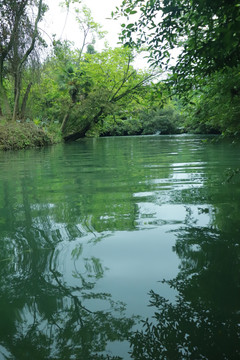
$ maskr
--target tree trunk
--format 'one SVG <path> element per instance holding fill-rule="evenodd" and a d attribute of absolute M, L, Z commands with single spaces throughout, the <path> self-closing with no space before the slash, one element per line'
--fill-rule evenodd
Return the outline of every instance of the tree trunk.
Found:
<path fill-rule="evenodd" d="M 85 137 L 86 132 L 91 128 L 92 124 L 92 122 L 87 123 L 80 131 L 79 129 L 79 131 L 72 134 L 68 135 L 63 138 L 65 142 L 74 141 L 78 140 L 77 139 Z"/>
<path fill-rule="evenodd" d="M 21 88 L 20 87 L 20 83 L 22 68 L 27 59 L 33 50 L 34 48 L 38 33 L 38 28 L 37 30 L 38 22 L 40 21 L 43 3 L 43 0 L 39 0 L 37 17 L 36 17 L 34 25 L 34 30 L 32 35 L 32 39 L 31 43 L 29 47 L 23 56 L 18 65 L 16 71 L 16 78 L 15 83 L 16 93 L 15 98 L 14 109 L 13 113 L 12 120 L 16 120 L 17 115 L 19 110 L 19 104 L 20 92 Z"/>
<path fill-rule="evenodd" d="M 28 99 L 29 94 L 31 89 L 31 87 L 33 83 L 31 81 L 28 85 L 23 98 L 21 108 L 20 118 L 23 119 L 25 115 L 26 107 Z"/>
<path fill-rule="evenodd" d="M 0 113 L 8 118 L 11 116 L 11 111 L 9 103 L 4 86 L 0 83 Z"/>
<path fill-rule="evenodd" d="M 16 77 L 15 75 L 15 79 L 14 100 L 14 107 L 13 112 L 12 121 L 16 121 L 17 117 L 19 113 L 19 107 L 20 91 L 21 91 L 20 86 L 21 88 L 20 81 L 20 72 L 17 72 Z M 21 69 L 16 69 L 19 70 Z"/>
<path fill-rule="evenodd" d="M 18 31 L 19 23 L 21 18 L 28 3 L 28 0 L 21 0 L 23 1 L 19 2 L 19 7 L 15 18 L 13 23 L 13 27 L 10 36 L 9 40 L 7 35 L 4 39 L 6 42 L 6 46 L 5 46 L 0 50 L 2 50 L 0 54 L 0 112 L 5 115 L 10 119 L 11 115 L 11 111 L 9 103 L 4 86 L 3 85 L 3 65 L 6 60 L 6 58 L 12 49 L 14 44 L 16 34 Z"/>
<path fill-rule="evenodd" d="M 103 114 L 104 108 L 101 108 L 97 114 L 98 115 L 95 115 L 93 119 L 88 123 L 80 130 L 79 131 L 72 134 L 68 135 L 63 138 L 65 142 L 74 141 L 78 140 L 77 139 L 85 137 L 86 132 L 90 129 L 93 123 L 97 124 L 96 123 L 101 119 L 99 119 L 102 114 Z"/>
<path fill-rule="evenodd" d="M 61 131 L 63 134 L 67 123 L 67 121 L 69 117 L 69 113 L 66 113 L 62 122 L 61 127 Z"/>
<path fill-rule="evenodd" d="M 18 112 L 19 104 L 19 100 L 20 92 L 19 88 L 17 88 L 16 93 L 14 105 L 13 115 L 12 117 L 12 121 L 16 121 Z"/>

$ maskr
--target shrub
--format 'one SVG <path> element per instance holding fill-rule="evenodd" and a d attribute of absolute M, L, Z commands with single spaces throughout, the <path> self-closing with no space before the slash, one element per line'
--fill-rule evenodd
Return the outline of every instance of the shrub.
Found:
<path fill-rule="evenodd" d="M 31 123 L 6 122 L 2 121 L 0 124 L 0 149 L 5 150 L 14 150 L 27 148 L 32 147 L 39 147 L 53 143 L 51 136 L 31 122 Z"/>

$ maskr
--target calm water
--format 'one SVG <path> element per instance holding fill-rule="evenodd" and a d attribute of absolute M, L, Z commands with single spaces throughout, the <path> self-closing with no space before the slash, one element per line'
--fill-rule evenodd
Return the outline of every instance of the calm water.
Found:
<path fill-rule="evenodd" d="M 62 359 L 90 360 L 99 359 L 171 359 L 240 359 L 240 176 L 237 170 L 240 166 L 240 146 L 231 144 L 206 142 L 204 137 L 188 136 L 147 136 L 140 137 L 85 139 L 74 144 L 24 151 L 0 153 L 0 359 L 33 360 Z"/>

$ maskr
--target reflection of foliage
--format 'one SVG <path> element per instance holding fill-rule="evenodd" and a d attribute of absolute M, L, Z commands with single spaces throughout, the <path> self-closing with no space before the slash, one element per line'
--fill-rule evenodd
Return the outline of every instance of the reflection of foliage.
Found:
<path fill-rule="evenodd" d="M 240 168 L 234 169 L 228 168 L 230 169 L 225 170 L 227 171 L 225 172 L 227 177 L 226 182 L 229 183 L 234 179 L 235 181 L 236 177 L 237 177 L 239 181 L 240 169 Z"/>
<path fill-rule="evenodd" d="M 12 263 L 5 261 L 1 269 L 1 288 L 4 292 L 4 297 L 0 297 L 0 309 L 1 322 L 0 331 L 1 345 L 11 353 L 17 359 L 68 359 L 72 358 L 87 359 L 117 359 L 117 358 L 105 355 L 100 355 L 105 349 L 109 342 L 126 340 L 135 321 L 133 317 L 128 319 L 124 316 L 125 306 L 121 303 L 113 301 L 110 294 L 95 292 L 94 288 L 99 275 L 96 265 L 101 267 L 99 260 L 94 258 L 90 267 L 91 260 L 86 258 L 88 273 L 77 275 L 80 282 L 79 286 L 70 285 L 64 280 L 63 275 L 55 266 L 54 251 L 47 252 L 27 252 L 21 255 L 22 264 L 15 264 L 19 269 L 19 274 L 12 275 Z M 27 348 L 27 353 L 22 350 Z M 100 310 L 96 310 L 99 306 Z M 105 310 L 101 310 L 104 306 Z"/>
<path fill-rule="evenodd" d="M 87 243 L 81 240 L 87 233 L 82 233 L 75 224 L 64 224 L 67 231 L 61 231 L 61 224 L 56 222 L 52 213 L 56 208 L 40 202 L 32 203 L 31 200 L 38 197 L 34 189 L 30 196 L 28 190 L 26 178 L 19 183 L 19 192 L 24 197 L 13 198 L 9 186 L 6 182 L 3 203 L 8 203 L 8 212 L 3 212 L 3 222 L 0 235 L 1 255 L 0 264 L 0 286 L 1 290 L 0 303 L 0 345 L 9 354 L 9 359 L 79 359 L 89 360 L 96 359 L 121 359 L 105 352 L 108 344 L 114 341 L 123 341 L 128 339 L 131 329 L 135 322 L 135 317 L 125 318 L 125 304 L 114 300 L 110 294 L 100 292 L 95 289 L 98 280 L 104 276 L 106 268 L 102 265 L 101 260 L 93 256 L 86 256 L 84 248 Z M 93 238 L 92 244 L 104 236 L 100 234 L 99 239 L 95 233 L 90 233 Z M 61 258 L 63 252 L 70 249 L 68 258 Z M 65 266 L 71 267 L 66 272 Z"/>
<path fill-rule="evenodd" d="M 144 330 L 136 332 L 131 341 L 133 359 L 153 360 L 158 359 L 238 359 L 240 355 L 239 342 L 240 333 L 239 328 L 239 251 L 239 239 L 235 236 L 227 238 L 209 229 L 191 228 L 179 235 L 175 249 L 182 260 L 181 270 L 175 279 L 168 281 L 163 281 L 179 292 L 174 304 L 153 291 L 149 292 L 151 297 L 150 305 L 156 307 L 153 323 L 147 319 L 144 323 Z"/>
<path fill-rule="evenodd" d="M 238 189 L 234 184 L 217 186 L 222 179 L 224 169 L 230 165 L 228 147 L 219 145 L 204 147 L 198 139 L 186 137 L 184 141 L 175 140 L 171 137 L 159 142 L 158 137 L 140 138 L 136 141 L 132 138 L 125 139 L 124 143 L 117 139 L 84 140 L 76 144 L 15 154 L 4 154 L 6 161 L 2 163 L 0 202 L 0 218 L 1 226 L 0 237 L 1 257 L 4 261 L 0 262 L 0 334 L 1 344 L 17 359 L 69 359 L 73 356 L 78 359 L 108 359 L 106 353 L 101 353 L 108 343 L 115 340 L 121 341 L 128 338 L 134 319 L 125 318 L 123 304 L 114 301 L 111 296 L 98 290 L 98 280 L 104 276 L 106 269 L 101 260 L 91 254 L 86 254 L 86 246 L 93 246 L 112 231 L 128 231 L 145 228 L 145 222 L 155 227 L 166 224 L 168 229 L 179 228 L 180 222 L 185 229 L 179 231 L 175 249 L 181 261 L 180 273 L 176 280 L 167 283 L 179 291 L 179 297 L 174 305 L 152 293 L 152 305 L 157 305 L 155 324 L 148 324 L 149 332 L 142 333 L 142 343 L 137 343 L 137 337 L 132 338 L 136 345 L 132 352 L 141 354 L 152 340 L 152 349 L 158 354 L 157 340 L 163 330 L 161 343 L 170 351 L 178 350 L 177 345 L 190 350 L 199 344 L 199 351 L 210 356 L 210 346 L 207 354 L 201 340 L 201 331 L 209 335 L 208 341 L 223 349 L 224 343 L 216 330 L 216 325 L 226 337 L 226 347 L 232 345 L 229 338 L 235 325 L 235 315 L 239 309 L 238 298 L 239 261 L 238 248 L 239 210 Z M 165 205 L 181 214 L 178 222 L 156 222 L 162 220 L 157 212 L 165 209 Z M 196 227 L 201 221 L 195 223 L 197 212 L 210 219 L 213 229 Z M 221 234 L 213 230 L 214 226 L 223 229 Z M 180 341 L 170 345 L 171 336 Z M 221 159 L 221 166 L 215 167 L 217 159 Z M 156 207 L 156 215 L 152 215 L 154 203 Z M 208 187 L 201 185 L 209 180 Z M 156 326 L 155 334 L 149 333 Z M 236 331 L 231 340 L 236 340 Z M 186 340 L 182 333 L 188 335 Z M 179 358 L 184 359 L 180 352 Z M 148 357 L 154 359 L 154 354 Z M 157 140 L 157 154 L 155 149 Z"/>
<path fill-rule="evenodd" d="M 132 354 L 133 359 L 147 359 L 152 360 L 159 359 L 238 359 L 240 354 L 237 344 L 240 336 L 238 323 L 234 317 L 226 318 L 221 313 L 215 313 L 206 308 L 202 307 L 201 301 L 195 304 L 188 302 L 180 295 L 175 304 L 170 304 L 166 299 L 151 291 L 151 305 L 157 308 L 155 315 L 156 325 L 146 321 L 144 324 L 145 332 L 137 332 L 131 341 L 133 347 Z"/>

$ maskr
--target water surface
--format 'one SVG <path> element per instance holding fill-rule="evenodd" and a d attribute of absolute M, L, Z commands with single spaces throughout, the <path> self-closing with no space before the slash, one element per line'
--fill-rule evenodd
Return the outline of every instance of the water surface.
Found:
<path fill-rule="evenodd" d="M 227 142 L 213 143 L 203 136 L 146 136 L 115 138 L 84 139 L 75 143 L 25 151 L 0 153 L 0 359 L 79 359 L 130 359 L 130 341 L 133 359 L 239 359 L 240 287 L 239 241 L 240 187 L 239 183 L 240 147 Z M 152 327 L 144 328 L 141 318 L 154 322 Z M 141 335 L 135 334 L 136 330 L 143 331 Z M 160 315 L 151 320 L 155 312 Z"/>

